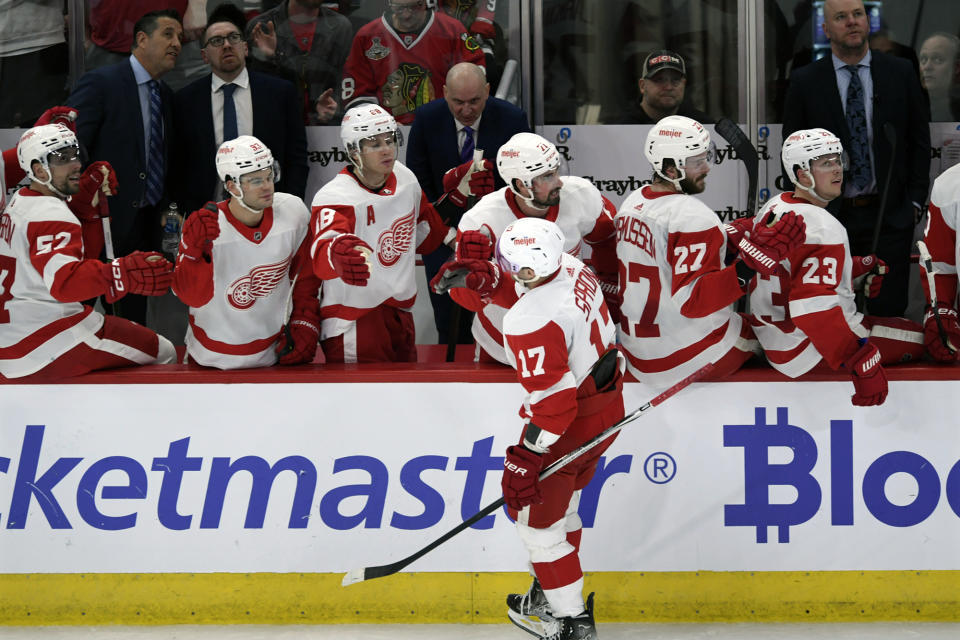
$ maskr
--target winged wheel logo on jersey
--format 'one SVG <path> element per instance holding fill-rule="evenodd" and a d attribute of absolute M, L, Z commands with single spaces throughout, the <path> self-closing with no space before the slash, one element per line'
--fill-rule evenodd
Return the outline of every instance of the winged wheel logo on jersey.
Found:
<path fill-rule="evenodd" d="M 399 261 L 403 254 L 411 248 L 415 227 L 415 212 L 411 211 L 410 213 L 394 222 L 389 229 L 385 231 L 379 236 L 377 244 L 377 253 L 379 261 L 386 267 L 390 267 Z"/>
<path fill-rule="evenodd" d="M 279 263 L 255 267 L 249 274 L 238 279 L 227 288 L 226 295 L 229 302 L 233 307 L 243 310 L 252 307 L 258 298 L 264 298 L 269 296 L 286 275 L 289 267 L 290 257 Z"/>

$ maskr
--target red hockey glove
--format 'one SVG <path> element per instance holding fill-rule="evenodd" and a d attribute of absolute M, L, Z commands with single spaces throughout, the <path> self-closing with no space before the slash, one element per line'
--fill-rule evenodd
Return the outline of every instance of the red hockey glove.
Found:
<path fill-rule="evenodd" d="M 738 244 L 741 259 L 748 267 L 764 275 L 772 275 L 776 270 L 780 261 L 784 259 L 790 251 L 799 246 L 805 241 L 805 224 L 802 218 L 792 211 L 788 211 L 772 226 L 761 224 L 754 226 L 753 231 L 745 235 Z"/>
<path fill-rule="evenodd" d="M 543 499 L 539 484 L 539 474 L 543 463 L 541 454 L 536 453 L 520 445 L 515 445 L 507 448 L 504 463 L 504 470 L 501 483 L 505 503 L 512 509 L 519 510 L 528 505 L 542 503 Z"/>
<path fill-rule="evenodd" d="M 450 289 L 460 287 L 472 290 L 479 294 L 483 300 L 488 301 L 495 295 L 504 282 L 500 268 L 492 262 L 485 260 L 468 259 L 464 260 L 451 260 L 443 264 L 440 270 L 430 282 L 430 286 L 434 292 L 440 295 L 447 293 Z"/>
<path fill-rule="evenodd" d="M 476 167 L 473 159 L 447 171 L 443 177 L 443 188 L 449 200 L 458 207 L 466 207 L 468 196 L 480 197 L 494 191 L 493 166 L 489 160 L 483 159 L 480 164 L 480 168 Z"/>
<path fill-rule="evenodd" d="M 614 324 L 619 324 L 621 317 L 621 313 L 620 309 L 622 302 L 622 297 L 620 293 L 618 283 L 600 281 L 601 291 L 609 313 L 611 320 Z"/>
<path fill-rule="evenodd" d="M 68 206 L 81 222 L 100 219 L 100 198 L 117 194 L 118 183 L 116 175 L 111 165 L 105 161 L 99 161 L 90 165 L 80 177 L 78 191 L 68 199 Z"/>
<path fill-rule="evenodd" d="M 486 41 L 494 41 L 496 33 L 494 25 L 490 20 L 483 18 L 477 18 L 470 26 L 468 30 L 471 33 L 481 36 Z"/>
<path fill-rule="evenodd" d="M 368 257 L 372 250 L 368 244 L 355 235 L 351 234 L 340 234 L 330 244 L 328 250 L 328 259 L 333 269 L 346 284 L 357 286 L 366 286 L 371 274 Z"/>
<path fill-rule="evenodd" d="M 927 350 L 934 360 L 941 362 L 955 362 L 958 357 L 957 349 L 960 348 L 960 326 L 957 311 L 946 306 L 939 305 L 934 309 L 929 309 L 924 316 L 924 339 Z"/>
<path fill-rule="evenodd" d="M 75 109 L 65 106 L 55 106 L 46 110 L 33 125 L 38 126 L 50 124 L 62 124 L 75 133 L 76 133 L 76 121 L 78 113 Z"/>
<path fill-rule="evenodd" d="M 211 256 L 210 252 L 213 241 L 220 235 L 219 218 L 219 212 L 215 203 L 209 202 L 204 208 L 196 210 L 188 216 L 183 225 L 179 254 L 184 258 L 196 261 L 203 260 L 209 262 Z"/>
<path fill-rule="evenodd" d="M 754 217 L 746 216 L 747 217 L 738 218 L 724 225 L 727 239 L 727 253 L 734 257 L 738 251 L 739 242 L 753 229 Z"/>
<path fill-rule="evenodd" d="M 491 238 L 485 231 L 479 230 L 467 230 L 462 233 L 456 247 L 456 257 L 458 260 L 467 259 L 473 259 L 486 260 L 490 259 L 493 254 L 494 243 Z"/>
<path fill-rule="evenodd" d="M 888 385 L 886 376 L 881 364 L 881 354 L 875 345 L 865 342 L 858 351 L 848 358 L 844 365 L 850 372 L 855 389 L 855 393 L 852 397 L 852 404 L 856 406 L 870 406 L 884 404 L 888 391 Z"/>
<path fill-rule="evenodd" d="M 292 320 L 285 326 L 275 349 L 279 357 L 277 362 L 282 365 L 294 365 L 312 362 L 316 353 L 319 337 L 319 328 L 311 322 L 300 319 Z"/>
<path fill-rule="evenodd" d="M 882 286 L 884 275 L 890 271 L 885 262 L 872 254 L 865 256 L 856 256 L 852 257 L 851 275 L 853 280 L 852 284 L 855 291 L 861 291 L 869 298 L 876 298 L 879 294 Z"/>
<path fill-rule="evenodd" d="M 165 294 L 171 285 L 173 278 L 173 265 L 158 252 L 147 252 L 137 251 L 127 256 L 121 257 L 102 265 L 102 273 L 110 282 L 109 288 L 105 295 L 106 301 L 111 304 L 129 293 L 142 295 L 157 296 Z"/>

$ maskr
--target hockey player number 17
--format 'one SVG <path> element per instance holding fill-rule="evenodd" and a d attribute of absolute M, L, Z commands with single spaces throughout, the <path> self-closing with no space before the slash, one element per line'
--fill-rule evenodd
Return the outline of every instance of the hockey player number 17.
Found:
<path fill-rule="evenodd" d="M 524 378 L 541 375 L 545 372 L 543 365 L 545 357 L 545 346 L 538 346 L 525 349 L 518 350 L 518 355 L 520 363 L 521 375 Z M 528 357 L 533 365 L 533 369 L 531 372 L 528 367 Z"/>
<path fill-rule="evenodd" d="M 9 311 L 5 310 L 5 305 L 13 296 L 11 292 L 16 270 L 16 259 L 9 256 L 0 256 L 0 324 L 4 324 L 10 321 Z"/>
<path fill-rule="evenodd" d="M 625 264 L 620 262 L 620 280 L 622 289 L 621 295 L 625 294 L 624 289 L 631 283 L 640 283 L 642 279 L 648 282 L 646 297 L 641 314 L 637 322 L 630 325 L 627 313 L 623 314 L 621 321 L 621 328 L 629 335 L 640 338 L 654 338 L 660 336 L 659 326 L 655 322 L 658 313 L 660 296 L 662 288 L 658 266 L 647 265 L 631 262 Z M 641 296 L 635 296 L 638 301 Z"/>

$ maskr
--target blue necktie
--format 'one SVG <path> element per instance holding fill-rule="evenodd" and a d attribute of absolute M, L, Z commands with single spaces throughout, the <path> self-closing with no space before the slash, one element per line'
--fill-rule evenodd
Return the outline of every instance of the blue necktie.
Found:
<path fill-rule="evenodd" d="M 871 183 L 871 165 L 869 151 L 869 142 L 865 110 L 863 86 L 859 77 L 857 65 L 846 65 L 845 68 L 851 73 L 851 80 L 848 88 L 846 106 L 846 121 L 851 136 L 850 155 L 851 160 L 850 177 L 855 188 L 863 190 Z"/>
<path fill-rule="evenodd" d="M 224 101 L 223 114 L 223 141 L 233 140 L 238 137 L 238 129 L 236 111 L 233 94 L 238 85 L 231 83 L 222 85 L 221 89 Z"/>
<path fill-rule="evenodd" d="M 460 158 L 461 163 L 469 161 L 473 159 L 473 153 L 475 148 L 474 131 L 470 126 L 464 126 L 463 129 L 465 136 L 464 143 L 461 151 Z"/>
<path fill-rule="evenodd" d="M 162 107 L 159 83 L 155 79 L 148 82 L 150 93 L 150 132 L 147 162 L 146 204 L 156 205 L 162 197 L 164 180 L 163 132 L 162 127 Z"/>

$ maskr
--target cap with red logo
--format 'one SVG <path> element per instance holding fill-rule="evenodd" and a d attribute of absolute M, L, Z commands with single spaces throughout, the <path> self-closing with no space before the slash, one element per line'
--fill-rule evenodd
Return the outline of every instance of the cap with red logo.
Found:
<path fill-rule="evenodd" d="M 667 50 L 653 51 L 645 60 L 642 69 L 642 78 L 645 79 L 649 78 L 661 71 L 667 69 L 671 69 L 676 71 L 685 76 L 686 74 L 684 60 L 677 54 Z"/>

